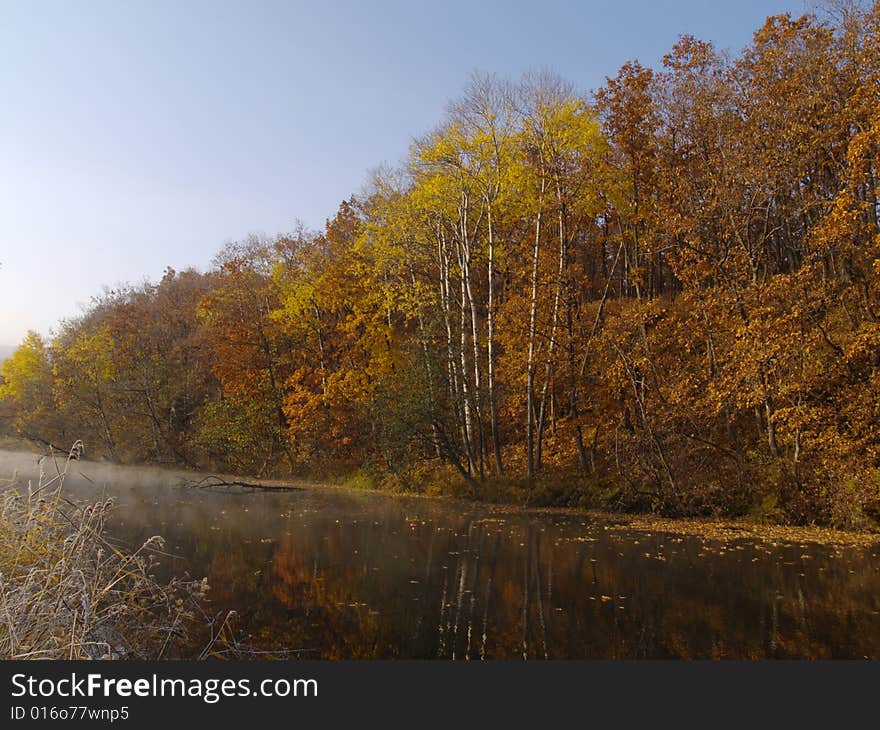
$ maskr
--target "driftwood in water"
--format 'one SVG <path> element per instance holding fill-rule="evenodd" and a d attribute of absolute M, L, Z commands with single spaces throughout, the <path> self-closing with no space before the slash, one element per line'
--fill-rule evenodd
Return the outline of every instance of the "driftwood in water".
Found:
<path fill-rule="evenodd" d="M 284 485 L 270 485 L 239 480 L 227 480 L 214 475 L 209 475 L 197 480 L 185 480 L 182 485 L 185 488 L 214 490 L 222 490 L 227 489 L 231 490 L 254 491 L 277 491 L 284 492 L 301 491 L 303 487 Z"/>

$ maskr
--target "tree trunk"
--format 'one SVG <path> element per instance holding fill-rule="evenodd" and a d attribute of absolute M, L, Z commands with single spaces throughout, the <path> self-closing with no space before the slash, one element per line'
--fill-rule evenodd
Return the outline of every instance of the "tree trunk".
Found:
<path fill-rule="evenodd" d="M 536 330 L 538 285 L 543 196 L 546 184 L 542 175 L 541 186 L 541 197 L 535 221 L 535 229 L 532 266 L 527 365 L 527 476 L 530 482 L 534 479 L 535 471 L 535 390 Z"/>
<path fill-rule="evenodd" d="M 488 292 L 487 321 L 487 358 L 488 394 L 492 445 L 495 463 L 495 468 L 498 475 L 503 475 L 504 471 L 501 453 L 498 426 L 494 371 L 494 266 L 495 246 L 491 202 L 487 199 L 488 227 L 488 280 L 487 284 Z"/>

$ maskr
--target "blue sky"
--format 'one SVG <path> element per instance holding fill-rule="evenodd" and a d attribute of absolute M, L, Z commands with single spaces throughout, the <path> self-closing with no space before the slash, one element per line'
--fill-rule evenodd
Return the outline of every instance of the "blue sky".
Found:
<path fill-rule="evenodd" d="M 412 138 L 432 127 L 475 69 L 515 79 L 528 70 L 552 69 L 585 90 L 595 88 L 629 58 L 654 66 L 680 34 L 690 33 L 736 52 L 770 13 L 804 11 L 804 0 L 761 0 L 716 4 L 699 1 L 443 2 L 134 2 L 0 0 L 0 344 L 16 344 L 29 328 L 45 333 L 61 318 L 75 315 L 102 286 L 158 278 L 166 266 L 205 268 L 224 242 L 255 232 L 273 234 L 291 229 L 296 219 L 318 228 L 343 199 L 362 187 L 370 168 L 402 159 Z"/>

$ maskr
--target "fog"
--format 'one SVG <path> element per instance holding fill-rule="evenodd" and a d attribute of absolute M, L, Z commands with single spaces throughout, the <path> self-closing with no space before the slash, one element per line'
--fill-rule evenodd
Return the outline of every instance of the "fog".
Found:
<path fill-rule="evenodd" d="M 98 496 L 103 492 L 116 495 L 124 483 L 125 488 L 160 488 L 180 485 L 189 479 L 196 478 L 197 473 L 175 468 L 136 466 L 124 466 L 82 458 L 68 462 L 64 484 L 65 488 L 85 496 Z M 44 481 L 50 480 L 60 472 L 64 472 L 68 455 L 57 452 L 54 457 L 35 452 L 0 450 L 0 486 L 6 485 L 11 481 L 25 488 L 30 480 L 33 488 L 38 486 L 42 467 Z"/>

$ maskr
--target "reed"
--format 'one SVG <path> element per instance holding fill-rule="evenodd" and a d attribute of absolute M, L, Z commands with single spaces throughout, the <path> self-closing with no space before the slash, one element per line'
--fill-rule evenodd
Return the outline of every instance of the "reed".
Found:
<path fill-rule="evenodd" d="M 51 455 L 42 460 L 38 482 L 19 483 L 15 476 L 4 485 L 0 494 L 0 659 L 133 659 L 168 658 L 183 653 L 206 623 L 202 607 L 208 587 L 207 581 L 175 578 L 165 583 L 156 580 L 153 571 L 165 545 L 161 536 L 153 536 L 133 551 L 113 542 L 105 533 L 105 526 L 113 505 L 112 498 L 89 503 L 75 502 L 64 493 L 64 482 L 72 463 L 83 453 L 82 441 L 77 441 L 66 456 Z"/>

